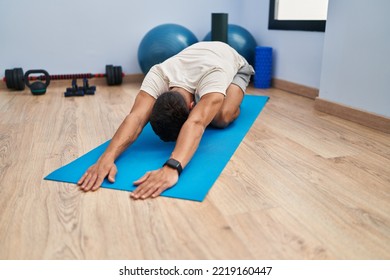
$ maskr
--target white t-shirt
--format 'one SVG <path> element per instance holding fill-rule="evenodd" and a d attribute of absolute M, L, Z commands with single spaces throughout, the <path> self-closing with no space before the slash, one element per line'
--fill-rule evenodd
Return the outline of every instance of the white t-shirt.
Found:
<path fill-rule="evenodd" d="M 159 64 L 153 66 L 147 74 L 141 86 L 141 89 L 156 98 L 163 93 L 174 87 L 179 87 L 184 89 L 195 95 L 196 103 L 204 95 L 208 93 L 215 92 L 221 93 L 225 95 L 228 87 L 237 73 L 239 69 L 248 63 L 238 52 L 227 44 L 221 42 L 214 41 L 210 42 L 199 42 L 188 47 L 176 55 Z"/>

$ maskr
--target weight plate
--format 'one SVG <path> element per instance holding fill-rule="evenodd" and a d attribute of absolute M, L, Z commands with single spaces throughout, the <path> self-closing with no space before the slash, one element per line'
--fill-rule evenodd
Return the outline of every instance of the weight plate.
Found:
<path fill-rule="evenodd" d="M 115 66 L 113 66 L 112 70 L 113 68 L 113 75 L 112 79 L 113 83 L 112 85 L 116 85 L 117 83 L 117 76 L 116 78 L 117 74 L 117 70 Z"/>
<path fill-rule="evenodd" d="M 115 85 L 119 85 L 121 83 L 120 78 L 121 78 L 120 76 L 120 72 L 119 74 L 120 69 L 116 66 L 114 68 L 115 81 Z"/>
<path fill-rule="evenodd" d="M 18 76 L 17 70 L 16 69 L 18 68 L 14 68 L 12 71 L 12 81 L 13 89 L 18 90 L 17 84 Z"/>
<path fill-rule="evenodd" d="M 15 68 L 14 71 L 16 72 L 16 76 L 15 85 L 16 90 L 20 90 L 21 91 L 25 89 L 24 76 L 23 69 L 21 68 Z"/>
<path fill-rule="evenodd" d="M 106 74 L 107 84 L 110 85 L 114 85 L 115 81 L 114 78 L 114 74 L 113 65 L 106 65 Z"/>
<path fill-rule="evenodd" d="M 116 66 L 118 67 L 115 67 L 117 71 L 115 72 L 117 72 L 116 75 L 116 79 L 117 83 L 115 84 L 119 85 L 122 84 L 123 79 L 122 72 L 122 67 L 120 66 Z"/>
<path fill-rule="evenodd" d="M 8 89 L 13 89 L 13 88 L 12 79 L 13 81 L 12 75 L 12 71 L 14 70 L 7 69 L 5 70 L 6 84 Z"/>

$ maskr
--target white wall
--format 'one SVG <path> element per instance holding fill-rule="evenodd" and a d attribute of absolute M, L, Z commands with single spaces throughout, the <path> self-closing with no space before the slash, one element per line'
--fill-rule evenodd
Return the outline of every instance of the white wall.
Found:
<path fill-rule="evenodd" d="M 230 21 L 237 21 L 241 4 L 241 0 L 199 0 L 195 1 L 175 0 L 160 1 L 156 0 L 129 1 L 123 0 L 98 1 L 92 0 L 0 0 L 0 76 L 4 75 L 4 69 L 20 66 L 26 69 L 32 69 L 43 68 L 53 74 L 81 72 L 103 72 L 106 64 L 122 65 L 126 73 L 141 73 L 137 58 L 138 45 L 147 31 L 160 24 L 167 23 L 178 23 L 190 29 L 201 40 L 211 29 L 211 12 L 228 12 Z"/>
<path fill-rule="evenodd" d="M 328 12 L 328 18 L 324 46 L 320 92 L 321 98 L 346 105 L 370 112 L 390 117 L 390 26 L 388 14 L 390 10 L 390 0 L 376 0 L 372 1 L 362 0 L 330 0 Z"/>
<path fill-rule="evenodd" d="M 167 0 L 163 1 L 153 0 L 132 1 L 120 0 L 100 1 L 84 0 L 0 0 L 0 76 L 4 75 L 4 69 L 20 66 L 26 69 L 44 68 L 50 73 L 103 72 L 106 64 L 122 65 L 126 74 L 141 73 L 137 59 L 138 46 L 144 34 L 156 25 L 171 22 L 181 24 L 190 29 L 201 41 L 211 28 L 211 12 L 225 12 L 229 14 L 229 23 L 239 24 L 249 30 L 254 36 L 260 45 L 268 45 L 274 47 L 274 77 L 313 87 L 319 87 L 323 41 L 324 33 L 316 32 L 281 31 L 268 31 L 268 20 L 269 0 L 199 0 L 195 1 L 183 0 Z"/>

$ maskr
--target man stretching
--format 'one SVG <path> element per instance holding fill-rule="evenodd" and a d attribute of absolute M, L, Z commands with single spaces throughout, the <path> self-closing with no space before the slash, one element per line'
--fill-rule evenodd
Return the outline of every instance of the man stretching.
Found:
<path fill-rule="evenodd" d="M 254 70 L 243 57 L 227 44 L 220 42 L 200 42 L 194 44 L 160 64 L 153 66 L 145 77 L 130 113 L 126 117 L 116 132 L 107 148 L 98 161 L 87 170 L 78 182 L 81 190 L 88 191 L 94 191 L 98 189 L 106 177 L 110 182 L 114 182 L 117 171 L 115 161 L 138 137 L 146 124 L 150 121 L 153 131 L 164 141 L 177 141 L 170 157 L 160 169 L 147 172 L 133 184 L 138 187 L 129 195 L 135 199 L 143 199 L 157 197 L 165 190 L 173 186 L 178 182 L 180 174 L 195 153 L 206 127 L 210 125 L 219 128 L 225 128 L 239 116 L 241 103 L 250 78 L 254 74 Z"/>

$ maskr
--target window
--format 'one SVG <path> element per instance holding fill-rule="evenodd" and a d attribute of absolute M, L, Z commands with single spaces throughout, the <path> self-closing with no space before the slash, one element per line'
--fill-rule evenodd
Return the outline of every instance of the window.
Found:
<path fill-rule="evenodd" d="M 328 5 L 328 0 L 270 0 L 269 19 L 269 29 L 286 30 L 320 31 L 324 33 L 325 29 Z"/>

